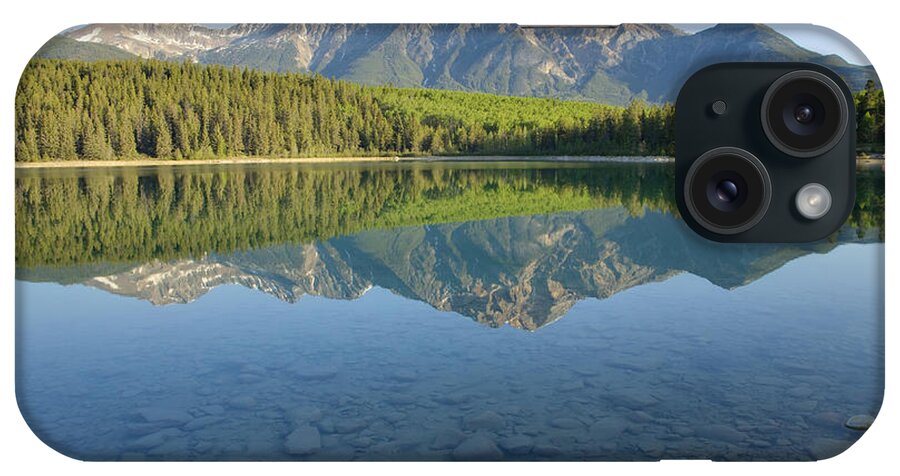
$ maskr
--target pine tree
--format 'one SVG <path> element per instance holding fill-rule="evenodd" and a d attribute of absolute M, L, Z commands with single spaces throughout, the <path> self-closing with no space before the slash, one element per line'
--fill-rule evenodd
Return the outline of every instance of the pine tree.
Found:
<path fill-rule="evenodd" d="M 161 113 L 158 112 L 153 116 L 151 129 L 153 131 L 154 143 L 152 155 L 156 158 L 165 159 L 173 157 L 173 143 L 171 134 L 167 120 Z"/>
<path fill-rule="evenodd" d="M 113 157 L 113 152 L 107 138 L 105 129 L 98 119 L 86 120 L 83 130 L 82 148 L 81 157 L 87 160 L 111 160 Z"/>

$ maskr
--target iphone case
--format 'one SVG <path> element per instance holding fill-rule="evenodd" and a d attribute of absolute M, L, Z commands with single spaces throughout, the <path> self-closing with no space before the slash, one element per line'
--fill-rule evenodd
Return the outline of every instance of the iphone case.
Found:
<path fill-rule="evenodd" d="M 16 391 L 21 412 L 36 436 L 58 452 L 82 460 L 818 460 L 840 454 L 862 435 L 880 409 L 884 380 L 884 102 L 876 73 L 853 45 L 830 30 L 808 25 L 630 25 L 587 27 L 496 25 L 278 25 L 97 24 L 70 28 L 44 44 L 23 72 L 16 96 Z M 690 74 L 710 64 L 734 61 L 813 62 L 838 72 L 854 93 L 859 151 L 856 206 L 847 223 L 824 241 L 799 244 L 728 244 L 711 242 L 688 229 L 675 206 L 672 121 L 674 97 Z"/>

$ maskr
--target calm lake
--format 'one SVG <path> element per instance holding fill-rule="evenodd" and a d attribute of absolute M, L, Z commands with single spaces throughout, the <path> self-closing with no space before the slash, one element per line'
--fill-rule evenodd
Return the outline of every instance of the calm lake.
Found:
<path fill-rule="evenodd" d="M 490 162 L 301 165 L 281 164 L 16 171 L 16 379 L 18 403 L 33 430 L 45 443 L 72 457 L 91 460 L 578 459 L 617 460 L 685 458 L 810 460 L 836 455 L 863 434 L 843 425 L 850 416 L 878 413 L 884 381 L 883 298 L 883 172 L 859 170 L 857 208 L 846 225 L 827 240 L 810 244 L 719 245 L 694 235 L 677 215 L 672 164 Z"/>

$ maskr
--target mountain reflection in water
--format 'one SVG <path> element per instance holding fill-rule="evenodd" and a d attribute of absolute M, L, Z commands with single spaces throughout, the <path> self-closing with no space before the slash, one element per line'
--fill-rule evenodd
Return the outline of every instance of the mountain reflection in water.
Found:
<path fill-rule="evenodd" d="M 136 297 L 156 304 L 187 303 L 222 284 L 241 284 L 292 303 L 307 294 L 339 299 L 354 299 L 376 286 L 495 327 L 506 324 L 532 331 L 561 318 L 579 299 L 605 298 L 629 288 L 687 272 L 729 289 L 747 284 L 807 253 L 826 253 L 841 243 L 881 241 L 883 230 L 883 173 L 860 170 L 858 203 L 850 222 L 826 241 L 809 244 L 715 244 L 692 234 L 681 221 L 670 198 L 671 166 L 655 164 L 478 164 L 452 163 L 330 168 L 266 167 L 170 169 L 94 174 L 39 174 L 17 178 L 17 258 L 26 265 L 18 270 L 19 278 L 38 281 L 79 282 L 117 294 Z"/>

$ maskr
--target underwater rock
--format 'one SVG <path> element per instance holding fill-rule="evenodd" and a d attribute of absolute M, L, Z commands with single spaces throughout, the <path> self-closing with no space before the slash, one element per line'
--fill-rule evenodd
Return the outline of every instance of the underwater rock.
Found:
<path fill-rule="evenodd" d="M 199 442 L 194 446 L 193 450 L 198 453 L 204 453 L 209 451 L 215 448 L 214 443 L 205 440 Z"/>
<path fill-rule="evenodd" d="M 230 399 L 228 402 L 228 406 L 232 408 L 245 410 L 247 409 L 251 409 L 256 406 L 257 403 L 255 398 L 251 396 L 247 395 L 242 395 Z"/>
<path fill-rule="evenodd" d="M 171 438 L 179 436 L 183 434 L 181 430 L 174 428 L 167 428 L 140 438 L 130 443 L 128 447 L 135 449 L 144 450 L 156 447 L 164 443 Z"/>
<path fill-rule="evenodd" d="M 369 423 L 365 420 L 360 418 L 353 418 L 349 419 L 338 420 L 334 425 L 334 432 L 340 434 L 346 434 L 359 432 L 367 427 Z"/>
<path fill-rule="evenodd" d="M 213 395 L 217 393 L 217 389 L 215 387 L 209 386 L 204 386 L 202 387 L 197 387 L 195 391 L 198 395 L 203 396 L 209 396 Z"/>
<path fill-rule="evenodd" d="M 407 418 L 406 414 L 399 412 L 389 412 L 391 413 L 386 413 L 381 417 L 386 421 L 390 423 L 395 424 L 404 420 Z"/>
<path fill-rule="evenodd" d="M 263 380 L 263 376 L 258 374 L 246 373 L 238 375 L 237 380 L 239 383 L 246 384 L 250 384 L 259 382 Z"/>
<path fill-rule="evenodd" d="M 416 372 L 412 370 L 406 369 L 398 369 L 389 375 L 389 379 L 390 378 L 398 382 L 407 383 L 413 382 L 418 380 L 418 376 Z"/>
<path fill-rule="evenodd" d="M 433 440 L 430 446 L 431 449 L 442 450 L 456 448 L 465 438 L 465 434 L 460 431 L 455 429 L 447 428 L 438 431 Z"/>
<path fill-rule="evenodd" d="M 835 456 L 841 453 L 851 446 L 854 442 L 850 441 L 830 438 L 815 438 L 811 443 L 808 450 L 812 458 L 817 461 L 827 459 Z"/>
<path fill-rule="evenodd" d="M 559 448 L 553 445 L 545 443 L 535 445 L 532 451 L 535 455 L 540 457 L 549 458 L 556 457 L 562 454 L 562 450 Z"/>
<path fill-rule="evenodd" d="M 334 422 L 329 418 L 318 421 L 315 426 L 323 433 L 335 433 L 335 426 Z"/>
<path fill-rule="evenodd" d="M 589 433 L 592 439 L 596 441 L 601 441 L 615 438 L 621 435 L 631 424 L 628 420 L 620 416 L 611 416 L 599 419 L 590 426 Z"/>
<path fill-rule="evenodd" d="M 486 411 L 478 414 L 466 416 L 463 421 L 463 428 L 470 431 L 483 430 L 495 431 L 502 430 L 505 426 L 505 422 L 504 418 L 495 412 L 491 411 Z"/>
<path fill-rule="evenodd" d="M 660 400 L 653 396 L 647 393 L 645 389 L 639 388 L 634 388 L 624 387 L 622 388 L 616 388 L 610 393 L 604 396 L 614 405 L 621 406 L 633 409 L 639 409 L 658 404 Z"/>
<path fill-rule="evenodd" d="M 789 404 L 789 408 L 793 411 L 799 413 L 807 414 L 815 410 L 817 406 L 817 402 L 813 400 L 801 400 Z"/>
<path fill-rule="evenodd" d="M 200 408 L 201 411 L 209 415 L 220 415 L 225 412 L 225 408 L 220 405 L 209 405 Z"/>
<path fill-rule="evenodd" d="M 749 442 L 750 445 L 757 448 L 770 448 L 773 444 L 769 441 L 758 439 L 754 439 Z"/>
<path fill-rule="evenodd" d="M 309 406 L 301 406 L 285 410 L 286 415 L 296 424 L 319 422 L 322 419 L 323 415 L 321 410 L 315 407 Z"/>
<path fill-rule="evenodd" d="M 469 402 L 474 399 L 474 395 L 467 393 L 452 393 L 450 394 L 445 394 L 438 396 L 433 399 L 437 403 L 445 405 L 457 405 Z"/>
<path fill-rule="evenodd" d="M 389 396 L 384 399 L 385 402 L 394 406 L 401 406 L 410 405 L 415 403 L 417 399 L 414 396 L 398 393 Z"/>
<path fill-rule="evenodd" d="M 854 430 L 863 431 L 868 429 L 874 421 L 874 417 L 869 415 L 861 414 L 850 417 L 845 423 L 846 427 Z"/>
<path fill-rule="evenodd" d="M 318 452 L 321 448 L 321 436 L 319 432 L 315 427 L 309 426 L 301 426 L 296 429 L 287 436 L 284 443 L 285 451 L 290 454 L 295 455 L 309 455 Z"/>
<path fill-rule="evenodd" d="M 392 425 L 382 420 L 376 420 L 369 425 L 368 430 L 372 435 L 376 435 L 380 437 L 384 437 L 390 435 L 394 433 L 394 429 Z"/>
<path fill-rule="evenodd" d="M 634 411 L 629 414 L 629 418 L 633 421 L 639 423 L 648 423 L 654 421 L 653 416 L 646 412 L 642 411 Z"/>
<path fill-rule="evenodd" d="M 147 455 L 162 457 L 168 459 L 181 459 L 190 453 L 190 441 L 186 438 L 173 437 L 161 444 L 147 451 Z"/>
<path fill-rule="evenodd" d="M 560 417 L 554 419 L 550 421 L 550 425 L 555 428 L 564 429 L 578 429 L 583 427 L 584 425 L 582 422 L 574 418 L 566 417 Z"/>
<path fill-rule="evenodd" d="M 524 455 L 529 453 L 534 446 L 534 442 L 532 438 L 524 435 L 515 435 L 501 440 L 499 445 L 502 450 L 512 455 Z"/>
<path fill-rule="evenodd" d="M 266 373 L 266 369 L 260 365 L 254 364 L 245 364 L 240 367 L 240 373 L 245 374 L 262 374 Z"/>
<path fill-rule="evenodd" d="M 348 444 L 353 447 L 361 449 L 370 447 L 375 442 L 372 438 L 368 437 L 357 437 L 359 438 L 354 438 L 348 441 Z"/>
<path fill-rule="evenodd" d="M 746 435 L 728 426 L 721 424 L 713 424 L 699 427 L 695 431 L 697 436 L 710 440 L 731 443 L 737 443 L 746 439 Z"/>
<path fill-rule="evenodd" d="M 255 413 L 256 417 L 260 419 L 271 420 L 280 420 L 283 416 L 281 412 L 273 410 L 265 410 Z"/>
<path fill-rule="evenodd" d="M 156 408 L 151 407 L 139 409 L 137 413 L 145 421 L 151 423 L 161 423 L 170 424 L 174 426 L 180 426 L 194 419 L 192 416 L 184 410 L 165 408 Z"/>
<path fill-rule="evenodd" d="M 501 451 L 493 441 L 484 435 L 476 435 L 464 441 L 453 450 L 452 457 L 457 460 L 470 461 L 474 461 L 497 460 L 502 459 L 503 455 Z"/>
<path fill-rule="evenodd" d="M 124 425 L 126 435 L 131 436 L 143 436 L 160 430 L 166 428 L 172 427 L 170 423 L 162 422 L 149 423 L 147 422 L 140 422 L 138 423 L 128 423 Z"/>
<path fill-rule="evenodd" d="M 813 425 L 817 425 L 833 427 L 839 427 L 844 425 L 847 420 L 843 414 L 832 411 L 823 411 L 807 417 L 806 420 Z"/>
<path fill-rule="evenodd" d="M 183 426 L 184 430 L 189 431 L 195 431 L 202 428 L 224 421 L 224 417 L 218 416 L 209 415 L 207 416 L 199 417 L 188 423 Z"/>
<path fill-rule="evenodd" d="M 337 369 L 330 367 L 306 367 L 302 368 L 295 369 L 295 375 L 302 380 L 312 380 L 316 381 L 327 380 L 333 378 L 337 375 Z"/>
<path fill-rule="evenodd" d="M 562 392 L 569 392 L 584 389 L 585 387 L 583 380 L 573 380 L 565 383 L 559 386 L 558 390 Z"/>
<path fill-rule="evenodd" d="M 793 398 L 806 398 L 813 394 L 815 390 L 810 386 L 805 384 L 801 384 L 794 387 L 790 388 L 786 391 L 786 395 Z"/>

